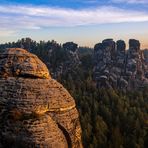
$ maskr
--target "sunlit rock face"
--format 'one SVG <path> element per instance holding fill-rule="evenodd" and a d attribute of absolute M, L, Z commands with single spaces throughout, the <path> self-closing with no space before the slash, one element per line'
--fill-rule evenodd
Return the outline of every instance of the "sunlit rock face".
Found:
<path fill-rule="evenodd" d="M 0 76 L 3 77 L 27 77 L 46 78 L 50 78 L 50 76 L 47 68 L 35 55 L 31 54 L 25 50 L 23 50 L 19 48 L 12 48 L 3 52 L 0 56 Z"/>
<path fill-rule="evenodd" d="M 22 147 L 27 148 L 37 147 L 58 148 L 65 148 L 70 147 L 77 148 L 82 147 L 81 140 L 81 129 L 79 121 L 79 116 L 77 110 L 75 106 L 75 101 L 64 87 L 56 81 L 52 79 L 45 65 L 39 60 L 37 56 L 33 55 L 22 49 L 18 48 L 11 48 L 6 50 L 0 54 L 0 147 L 6 147 L 18 148 Z"/>
<path fill-rule="evenodd" d="M 148 86 L 148 79 L 146 78 L 147 68 L 143 54 L 143 53 L 140 49 L 140 43 L 138 40 L 132 39 L 129 40 L 129 50 L 126 50 L 126 45 L 124 41 L 123 40 L 119 40 L 115 43 L 112 39 L 106 39 L 100 43 L 95 45 L 94 50 L 94 77 L 97 83 L 97 87 L 113 88 L 117 89 L 130 90 L 136 89 L 140 87 L 143 87 Z"/>

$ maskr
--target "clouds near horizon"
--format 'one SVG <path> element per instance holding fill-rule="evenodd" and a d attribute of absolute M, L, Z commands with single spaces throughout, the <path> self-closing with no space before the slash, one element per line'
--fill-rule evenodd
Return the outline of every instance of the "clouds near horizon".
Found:
<path fill-rule="evenodd" d="M 122 3 L 135 4 L 148 4 L 148 0 L 111 0 L 111 2 L 118 3 Z"/>
<path fill-rule="evenodd" d="M 146 41 L 146 37 L 148 34 L 147 28 L 148 24 L 148 0 L 84 0 L 36 0 L 32 1 L 28 0 L 2 0 L 0 7 L 0 42 L 11 41 L 24 37 L 28 36 L 37 39 L 42 39 L 46 40 L 51 38 L 59 41 L 60 42 L 70 40 L 86 45 L 90 45 L 92 46 L 94 42 L 97 42 L 98 38 L 114 37 L 116 39 L 121 37 L 126 39 L 131 38 L 141 38 L 144 44 L 147 45 Z"/>
<path fill-rule="evenodd" d="M 71 8 L 49 7 L 38 6 L 28 5 L 29 6 L 23 5 L 1 5 L 0 8 L 0 29 L 1 35 L 5 34 L 6 31 L 8 35 L 17 31 L 25 29 L 41 29 L 47 27 L 57 27 L 61 26 L 66 27 L 71 27 L 80 26 L 93 25 L 111 23 L 115 23 L 134 22 L 143 22 L 148 21 L 148 12 L 145 11 L 141 12 L 134 10 L 126 10 L 119 8 L 111 6 L 102 6 L 94 8 L 73 9 Z"/>

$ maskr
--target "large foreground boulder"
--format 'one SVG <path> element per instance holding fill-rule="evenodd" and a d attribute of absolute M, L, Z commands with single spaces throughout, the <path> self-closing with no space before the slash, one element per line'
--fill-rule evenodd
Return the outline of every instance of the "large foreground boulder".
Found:
<path fill-rule="evenodd" d="M 78 112 L 75 106 L 75 101 L 64 87 L 56 81 L 52 79 L 45 65 L 39 60 L 37 56 L 29 53 L 25 50 L 18 48 L 11 48 L 6 50 L 0 54 L 0 147 L 9 148 L 18 148 L 22 147 L 27 148 L 37 147 L 56 148 L 68 148 L 66 147 L 80 148 L 82 147 L 81 138 L 81 129 L 79 121 L 79 117 Z"/>

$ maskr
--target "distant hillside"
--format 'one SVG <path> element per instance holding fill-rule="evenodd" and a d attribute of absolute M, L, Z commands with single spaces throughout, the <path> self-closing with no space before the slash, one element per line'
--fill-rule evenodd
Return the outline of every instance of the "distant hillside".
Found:
<path fill-rule="evenodd" d="M 69 42 L 65 43 L 63 46 L 54 41 L 43 42 L 45 41 L 36 42 L 28 38 L 26 39 L 22 39 L 16 42 L 3 44 L 0 45 L 0 49 L 11 47 L 21 47 L 37 55 L 47 66 L 53 77 L 63 84 L 69 91 L 76 101 L 76 105 L 79 111 L 82 128 L 82 134 L 83 144 L 85 148 L 148 148 L 148 87 L 143 85 L 146 81 L 148 71 L 146 62 L 147 60 L 147 51 L 144 51 L 144 57 L 140 48 L 140 42 L 136 40 L 131 40 L 129 51 L 125 50 L 125 46 L 124 41 L 119 40 L 116 44 L 111 38 L 95 45 L 94 49 L 83 47 L 78 47 L 77 43 Z"/>

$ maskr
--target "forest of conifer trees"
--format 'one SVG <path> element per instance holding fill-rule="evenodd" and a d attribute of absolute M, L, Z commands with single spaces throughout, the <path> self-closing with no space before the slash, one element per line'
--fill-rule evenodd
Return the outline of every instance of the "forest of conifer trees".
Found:
<path fill-rule="evenodd" d="M 122 92 L 122 90 L 116 90 L 101 88 L 103 89 L 97 89 L 94 81 L 93 80 L 93 58 L 92 49 L 85 47 L 79 47 L 78 52 L 81 63 L 76 69 L 73 69 L 67 73 L 59 75 L 56 79 L 64 85 L 75 99 L 77 105 L 77 109 L 79 110 L 82 129 L 82 134 L 83 144 L 85 148 L 148 148 L 148 88 L 144 88 L 136 91 L 132 91 Z M 26 39 L 22 39 L 17 42 L 2 44 L 0 46 L 0 50 L 10 47 L 22 47 L 37 55 L 47 66 L 47 67 L 52 69 L 51 73 L 54 73 L 57 66 L 67 58 L 66 54 L 66 50 L 63 49 L 62 45 L 60 45 L 54 41 L 50 41 L 46 42 L 42 41 L 38 43 L 28 38 Z M 51 48 L 54 54 L 53 54 L 52 58 L 48 58 L 48 53 Z"/>

